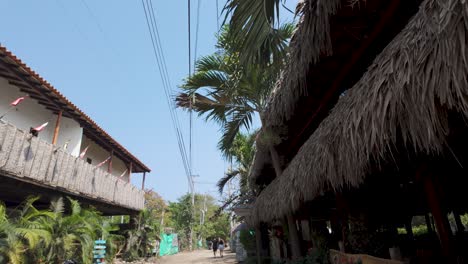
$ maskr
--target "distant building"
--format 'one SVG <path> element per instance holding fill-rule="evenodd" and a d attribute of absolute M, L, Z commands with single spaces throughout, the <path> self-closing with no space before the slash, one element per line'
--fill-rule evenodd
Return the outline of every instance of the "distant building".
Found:
<path fill-rule="evenodd" d="M 20 202 L 28 195 L 41 195 L 44 202 L 56 195 L 69 195 L 85 203 L 93 204 L 97 209 L 107 214 L 124 214 L 136 212 L 144 208 L 144 191 L 130 184 L 131 173 L 143 173 L 143 189 L 145 175 L 150 169 L 110 136 L 89 117 L 51 85 L 5 48 L 0 46 L 0 117 L 0 192 L 0 200 L 12 206 Z M 46 127 L 35 135 L 33 129 L 48 122 Z M 26 98 L 14 107 L 12 102 L 22 97 Z"/>

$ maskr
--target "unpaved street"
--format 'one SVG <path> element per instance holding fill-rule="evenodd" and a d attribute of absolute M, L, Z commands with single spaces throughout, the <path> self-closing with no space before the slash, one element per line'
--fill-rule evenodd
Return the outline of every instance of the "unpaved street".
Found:
<path fill-rule="evenodd" d="M 214 263 L 221 264 L 230 264 L 237 263 L 235 260 L 235 254 L 229 252 L 229 250 L 226 251 L 223 258 L 218 257 L 214 258 L 211 250 L 201 250 L 188 253 L 181 253 L 174 255 L 170 256 L 166 256 L 160 259 L 157 263 L 164 264 L 186 264 L 190 263 L 201 264 L 210 264 Z"/>

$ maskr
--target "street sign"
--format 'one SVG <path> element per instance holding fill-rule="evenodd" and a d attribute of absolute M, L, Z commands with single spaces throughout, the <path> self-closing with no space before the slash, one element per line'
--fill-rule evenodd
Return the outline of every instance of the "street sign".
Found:
<path fill-rule="evenodd" d="M 106 248 L 106 240 L 97 240 L 94 242 L 93 259 L 93 263 L 98 264 L 105 264 Z"/>

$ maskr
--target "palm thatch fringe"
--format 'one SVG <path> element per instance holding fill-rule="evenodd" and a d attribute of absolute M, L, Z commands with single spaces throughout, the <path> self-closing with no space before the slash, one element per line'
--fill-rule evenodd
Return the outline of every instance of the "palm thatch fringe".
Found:
<path fill-rule="evenodd" d="M 271 160 L 270 154 L 268 148 L 268 146 L 260 142 L 260 141 L 257 136 L 255 154 L 253 158 L 252 167 L 251 165 L 248 177 L 250 183 L 253 184 L 257 178 L 261 173 L 262 169 L 266 166 L 269 160 Z"/>
<path fill-rule="evenodd" d="M 449 130 L 447 116 L 449 111 L 456 111 L 468 119 L 468 52 L 466 48 L 468 41 L 468 2 L 464 0 L 425 0 L 417 13 L 402 32 L 384 49 L 358 83 L 341 98 L 330 114 L 301 148 L 296 156 L 283 173 L 266 188 L 257 199 L 252 215 L 254 221 L 268 221 L 297 210 L 303 201 L 310 201 L 326 190 L 339 190 L 344 187 L 354 187 L 359 185 L 370 171 L 370 161 L 391 162 L 397 139 L 409 150 L 417 153 L 434 154 L 442 152 L 446 146 L 446 136 Z"/>
<path fill-rule="evenodd" d="M 290 43 L 290 53 L 288 56 L 288 62 L 286 67 L 282 72 L 272 92 L 265 117 L 265 124 L 271 127 L 280 126 L 283 120 L 288 119 L 293 112 L 295 103 L 300 96 L 304 95 L 306 84 L 306 73 L 311 63 L 317 63 L 321 55 L 332 55 L 332 44 L 330 34 L 330 24 L 329 19 L 337 10 L 341 1 L 339 0 L 305 0 L 299 3 L 297 10 L 297 14 L 302 14 Z"/>

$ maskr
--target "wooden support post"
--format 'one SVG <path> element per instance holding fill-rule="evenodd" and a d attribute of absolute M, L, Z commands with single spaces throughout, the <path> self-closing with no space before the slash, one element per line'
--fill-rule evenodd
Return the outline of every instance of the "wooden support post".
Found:
<path fill-rule="evenodd" d="M 143 172 L 142 186 L 142 190 L 144 190 L 145 182 L 146 172 Z"/>
<path fill-rule="evenodd" d="M 257 264 L 261 264 L 262 262 L 263 253 L 262 242 L 262 238 L 260 224 L 257 224 L 255 227 L 256 248 L 257 262 Z"/>
<path fill-rule="evenodd" d="M 408 218 L 406 219 L 405 220 L 405 224 L 404 222 L 406 232 L 407 232 L 409 238 L 412 240 L 414 237 L 412 226 L 412 218 Z"/>
<path fill-rule="evenodd" d="M 428 233 L 432 233 L 434 232 L 432 226 L 433 228 L 432 223 L 432 222 L 428 213 L 426 213 L 425 216 L 426 225 L 428 230 Z"/>
<path fill-rule="evenodd" d="M 291 247 L 292 259 L 295 260 L 299 259 L 301 256 L 301 249 L 298 232 L 297 230 L 296 223 L 292 214 L 288 214 L 287 217 L 288 226 L 288 230 Z"/>
<path fill-rule="evenodd" d="M 112 164 L 113 160 L 114 152 L 115 151 L 111 150 L 110 157 L 110 159 L 108 163 L 108 168 L 107 172 L 111 174 L 112 172 Z"/>
<path fill-rule="evenodd" d="M 417 172 L 417 176 L 416 178 L 422 181 L 426 195 L 427 201 L 430 209 L 435 221 L 438 236 L 441 244 L 442 252 L 445 257 L 450 257 L 452 252 L 450 244 L 451 242 L 451 230 L 446 213 L 443 210 L 441 204 L 440 197 L 438 194 L 434 180 L 430 172 L 424 167 Z"/>
<path fill-rule="evenodd" d="M 341 252 L 345 253 L 346 249 L 346 245 L 348 232 L 347 227 L 348 223 L 347 216 L 347 205 L 348 207 L 346 200 L 341 193 L 337 193 L 336 195 L 336 199 L 337 213 L 339 220 L 339 224 L 341 228 L 341 241 L 338 242 L 338 245 Z"/>
<path fill-rule="evenodd" d="M 134 163 L 130 162 L 128 172 L 128 181 L 129 183 L 131 179 L 131 175 L 133 171 L 133 164 Z"/>
<path fill-rule="evenodd" d="M 276 150 L 273 146 L 270 146 L 270 154 L 272 158 L 272 161 L 276 176 L 276 177 L 280 177 L 282 173 L 281 160 L 280 162 L 279 156 Z"/>
<path fill-rule="evenodd" d="M 458 211 L 456 210 L 453 211 L 455 221 L 456 223 L 457 228 L 457 232 L 458 234 L 462 234 L 463 233 L 465 229 L 463 223 L 462 223 L 460 215 Z"/>
<path fill-rule="evenodd" d="M 292 258 L 295 259 L 299 259 L 301 256 L 301 245 L 298 232 L 294 218 L 291 212 L 287 216 L 288 229 L 289 233 L 289 238 L 291 246 L 292 254 Z M 276 149 L 272 146 L 271 145 L 269 149 L 272 158 L 273 166 L 275 170 L 276 177 L 280 177 L 282 173 L 282 169 L 281 164 L 278 153 L 277 153 Z"/>
<path fill-rule="evenodd" d="M 54 145 L 57 143 L 60 127 L 61 120 L 62 116 L 62 111 L 59 111 L 58 115 L 57 116 L 54 132 L 52 142 L 53 146 Z"/>

